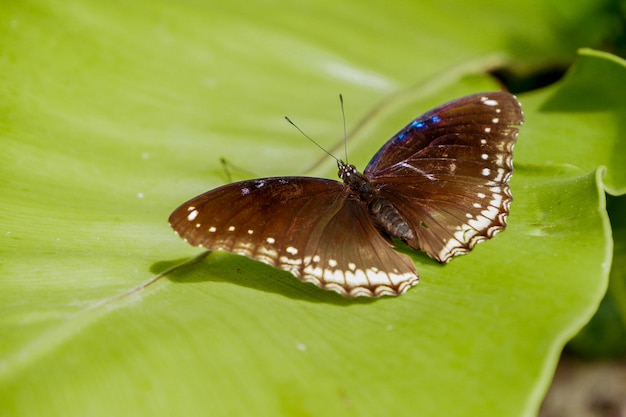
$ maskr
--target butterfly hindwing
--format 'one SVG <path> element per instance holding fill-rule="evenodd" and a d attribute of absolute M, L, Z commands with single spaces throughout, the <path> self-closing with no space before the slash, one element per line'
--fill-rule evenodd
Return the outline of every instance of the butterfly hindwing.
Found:
<path fill-rule="evenodd" d="M 282 177 L 244 181 L 223 186 L 203 194 L 183 204 L 171 214 L 170 223 L 177 233 L 191 244 L 211 250 L 224 250 L 244 255 L 288 271 L 300 279 L 347 296 L 375 296 L 400 294 L 419 281 L 412 261 L 406 256 L 394 251 L 390 243 L 375 228 L 363 204 L 350 197 L 349 188 L 340 182 L 323 179 L 302 177 Z"/>
<path fill-rule="evenodd" d="M 441 106 L 414 120 L 387 142 L 372 159 L 364 172 L 381 197 L 389 201 L 405 218 L 414 232 L 414 237 L 405 241 L 411 247 L 421 250 L 441 262 L 446 262 L 453 256 L 467 252 L 478 242 L 490 238 L 505 227 L 510 203 L 512 199 L 508 184 L 512 171 L 512 151 L 523 117 L 520 105 L 515 97 L 504 91 L 469 96 Z"/>

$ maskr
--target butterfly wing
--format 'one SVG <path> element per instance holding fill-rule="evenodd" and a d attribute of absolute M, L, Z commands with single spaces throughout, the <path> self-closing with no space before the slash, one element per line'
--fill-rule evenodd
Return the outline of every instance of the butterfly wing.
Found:
<path fill-rule="evenodd" d="M 446 262 L 454 256 L 468 252 L 476 243 L 490 238 L 505 227 L 512 198 L 508 183 L 512 173 L 512 152 L 523 117 L 521 107 L 514 95 L 504 92 L 471 95 L 443 105 L 428 112 L 410 123 L 387 142 L 370 161 L 365 173 L 381 197 L 389 201 L 408 222 L 415 236 L 405 241 L 409 246 L 423 251 L 440 262 Z"/>
<path fill-rule="evenodd" d="M 401 294 L 419 281 L 413 262 L 408 257 L 393 250 L 390 242 L 383 237 L 374 226 L 364 204 L 352 198 L 349 188 L 337 181 L 302 177 L 252 179 L 226 185 L 205 193 L 181 205 L 170 216 L 170 224 L 178 234 L 191 244 L 211 250 L 224 250 L 246 256 L 288 271 L 300 279 L 347 296 L 376 296 Z"/>

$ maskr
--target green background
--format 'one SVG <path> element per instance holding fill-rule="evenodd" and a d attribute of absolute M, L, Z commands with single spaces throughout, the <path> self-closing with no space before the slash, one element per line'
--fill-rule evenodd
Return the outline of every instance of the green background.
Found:
<path fill-rule="evenodd" d="M 578 47 L 599 46 L 616 36 L 618 23 L 612 2 L 524 1 L 510 3 L 446 1 L 434 5 L 411 2 L 274 2 L 156 1 L 111 2 L 31 0 L 3 4 L 0 17 L 0 416 L 134 416 L 139 415 L 258 416 L 526 416 L 537 411 L 563 346 L 592 317 L 607 289 L 609 273 L 624 278 L 624 261 L 611 270 L 613 239 L 605 204 L 605 190 L 618 197 L 625 192 L 626 158 L 624 137 L 626 70 L 623 61 L 610 54 Z M 329 150 L 341 155 L 342 123 L 337 94 L 345 95 L 350 161 L 362 169 L 382 143 L 412 118 L 440 103 L 467 94 L 501 88 L 488 70 L 507 66 L 517 76 L 572 64 L 564 79 L 544 89 L 518 95 L 527 116 L 515 150 L 514 201 L 506 231 L 444 267 L 411 251 L 422 281 L 402 297 L 351 301 L 296 280 L 293 276 L 239 256 L 219 252 L 172 270 L 201 253 L 174 236 L 166 217 L 179 203 L 226 181 L 220 157 L 246 169 L 234 170 L 235 177 L 308 174 L 334 178 L 336 165 L 283 120 L 287 114 Z M 615 299 L 626 298 L 620 279 L 611 281 Z M 615 249 L 625 250 L 623 229 L 615 228 Z"/>

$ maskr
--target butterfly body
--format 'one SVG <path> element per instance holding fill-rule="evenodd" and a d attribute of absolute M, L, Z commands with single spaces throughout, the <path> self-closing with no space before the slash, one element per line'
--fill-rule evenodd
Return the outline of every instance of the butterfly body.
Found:
<path fill-rule="evenodd" d="M 358 197 L 361 202 L 367 206 L 370 214 L 380 228 L 390 236 L 402 239 L 410 239 L 414 236 L 408 223 L 391 203 L 378 195 L 377 189 L 375 190 L 367 177 L 359 172 L 355 166 L 347 164 L 340 160 L 338 162 L 339 171 L 338 175 L 350 189 L 353 194 Z"/>
<path fill-rule="evenodd" d="M 170 224 L 188 243 L 212 250 L 224 250 L 244 255 L 288 271 L 300 279 L 347 296 L 374 296 L 402 294 L 420 280 L 411 258 L 393 250 L 392 236 L 442 262 L 447 262 L 454 256 L 468 252 L 476 243 L 490 238 L 505 227 L 511 199 L 508 182 L 512 172 L 512 151 L 523 116 L 515 96 L 501 92 L 472 95 L 443 105 L 414 120 L 387 142 L 375 155 L 362 174 L 352 165 L 338 161 L 340 182 L 321 178 L 301 177 L 276 177 L 236 182 L 207 192 L 181 205 L 170 215 Z"/>

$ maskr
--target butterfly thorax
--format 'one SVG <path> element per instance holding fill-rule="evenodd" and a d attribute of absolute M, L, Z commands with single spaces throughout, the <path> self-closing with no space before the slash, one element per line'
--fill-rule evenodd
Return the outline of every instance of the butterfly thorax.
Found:
<path fill-rule="evenodd" d="M 414 235 L 407 221 L 389 201 L 377 195 L 377 193 L 366 176 L 357 171 L 355 166 L 338 161 L 339 172 L 338 175 L 351 190 L 355 196 L 367 206 L 369 212 L 375 220 L 380 229 L 381 229 L 391 236 L 406 240 L 414 238 Z"/>
<path fill-rule="evenodd" d="M 359 197 L 359 199 L 367 203 L 374 197 L 372 187 L 368 179 L 356 169 L 355 165 L 346 164 L 339 160 L 338 164 L 339 170 L 338 175 L 349 188 Z"/>

